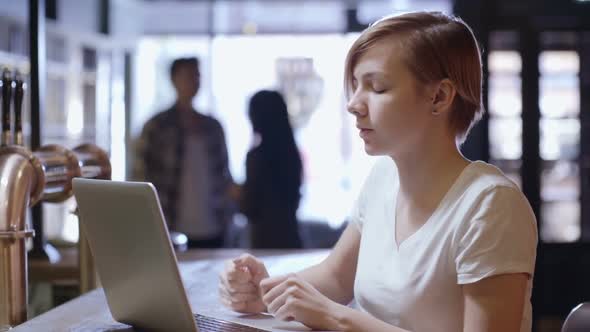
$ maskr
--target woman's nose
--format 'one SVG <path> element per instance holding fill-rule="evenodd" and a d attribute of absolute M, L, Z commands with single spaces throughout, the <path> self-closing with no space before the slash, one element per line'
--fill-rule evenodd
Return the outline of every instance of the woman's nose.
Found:
<path fill-rule="evenodd" d="M 352 114 L 356 116 L 365 116 L 367 111 L 365 103 L 361 102 L 357 95 L 356 94 L 351 97 L 347 104 L 347 111 Z"/>

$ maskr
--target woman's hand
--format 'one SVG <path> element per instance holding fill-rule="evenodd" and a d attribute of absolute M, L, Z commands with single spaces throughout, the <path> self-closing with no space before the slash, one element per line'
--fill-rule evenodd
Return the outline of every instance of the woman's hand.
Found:
<path fill-rule="evenodd" d="M 294 320 L 314 329 L 331 330 L 338 330 L 337 316 L 337 312 L 342 305 L 332 301 L 322 294 L 309 283 L 294 274 L 287 275 L 261 280 L 260 287 L 263 295 L 262 300 L 266 306 L 268 312 L 272 314 L 278 319 L 289 321 Z"/>
<path fill-rule="evenodd" d="M 249 254 L 244 254 L 237 258 L 226 262 L 224 270 L 220 273 L 219 290 L 220 301 L 227 307 L 235 311 L 243 313 L 259 313 L 266 311 L 266 306 L 262 301 L 262 297 L 259 286 L 262 279 L 268 278 L 268 272 L 262 261 Z"/>

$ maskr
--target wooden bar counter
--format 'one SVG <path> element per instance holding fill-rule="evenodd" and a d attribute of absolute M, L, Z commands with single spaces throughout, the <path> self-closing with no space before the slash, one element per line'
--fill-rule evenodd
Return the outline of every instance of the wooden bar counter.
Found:
<path fill-rule="evenodd" d="M 179 253 L 177 257 L 180 262 L 180 269 L 183 280 L 193 312 L 233 321 L 244 323 L 252 322 L 252 317 L 246 317 L 223 308 L 218 299 L 218 276 L 225 260 L 239 256 L 245 250 L 227 249 L 217 250 L 191 250 L 184 253 Z M 90 332 L 109 331 L 126 332 L 135 331 L 132 327 L 114 321 L 108 308 L 103 290 L 97 289 L 53 309 L 26 322 L 14 328 L 10 332 Z M 249 252 L 262 259 L 265 263 L 271 276 L 296 271 L 319 262 L 329 254 L 328 250 L 254 250 Z M 265 326 L 270 326 L 275 331 L 297 331 L 308 330 L 299 324 L 278 322 L 266 315 L 258 315 L 261 320 L 265 320 Z"/>

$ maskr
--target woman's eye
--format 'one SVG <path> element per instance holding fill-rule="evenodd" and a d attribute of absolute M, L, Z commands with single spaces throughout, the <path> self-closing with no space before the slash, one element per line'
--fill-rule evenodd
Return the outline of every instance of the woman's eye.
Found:
<path fill-rule="evenodd" d="M 374 90 L 372 91 L 379 94 L 385 92 L 386 89 L 382 88 L 384 87 L 375 86 L 372 89 Z"/>

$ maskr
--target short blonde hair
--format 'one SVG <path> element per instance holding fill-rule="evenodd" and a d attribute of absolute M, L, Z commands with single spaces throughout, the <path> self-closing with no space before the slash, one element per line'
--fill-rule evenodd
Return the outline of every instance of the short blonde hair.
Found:
<path fill-rule="evenodd" d="M 362 55 L 378 42 L 389 39 L 393 42 L 400 42 L 403 50 L 402 55 L 403 60 L 418 81 L 426 84 L 448 78 L 454 85 L 457 91 L 450 115 L 449 125 L 459 141 L 463 142 L 472 126 L 480 119 L 484 111 L 482 101 L 482 74 L 481 53 L 473 33 L 469 26 L 460 19 L 437 12 L 413 12 L 400 15 L 387 17 L 376 22 L 366 29 L 353 44 L 347 55 L 345 66 L 345 88 L 348 97 L 351 91 L 354 69 Z"/>

